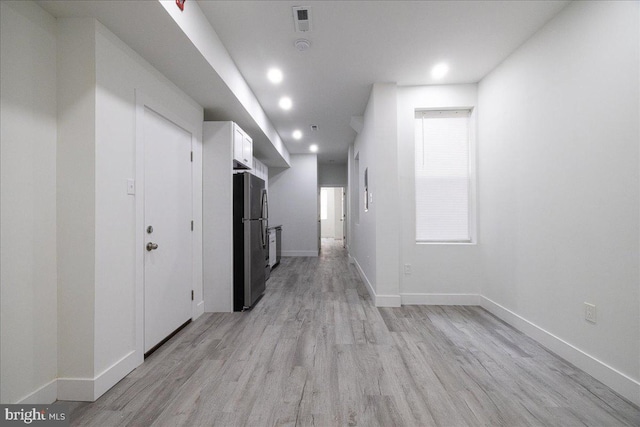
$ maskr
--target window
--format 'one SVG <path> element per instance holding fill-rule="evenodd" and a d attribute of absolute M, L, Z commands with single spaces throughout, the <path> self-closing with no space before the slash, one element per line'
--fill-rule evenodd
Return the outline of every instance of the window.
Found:
<path fill-rule="evenodd" d="M 416 242 L 471 242 L 471 212 L 470 136 L 470 110 L 456 110 L 454 111 L 417 111 L 415 118 L 415 174 L 416 206 Z"/>

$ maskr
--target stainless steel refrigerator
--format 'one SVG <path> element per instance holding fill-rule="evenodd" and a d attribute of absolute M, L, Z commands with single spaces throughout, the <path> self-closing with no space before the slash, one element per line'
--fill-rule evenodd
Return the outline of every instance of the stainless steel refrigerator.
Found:
<path fill-rule="evenodd" d="M 265 291 L 265 260 L 268 241 L 268 207 L 267 194 L 263 180 L 247 172 L 233 174 L 233 231 L 234 241 L 233 246 L 234 270 L 234 311 L 241 311 L 252 308 Z"/>

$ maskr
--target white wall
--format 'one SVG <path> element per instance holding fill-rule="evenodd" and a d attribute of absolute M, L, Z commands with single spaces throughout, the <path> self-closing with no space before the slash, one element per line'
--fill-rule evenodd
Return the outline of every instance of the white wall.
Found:
<path fill-rule="evenodd" d="M 349 181 L 355 185 L 350 191 L 352 211 L 358 208 L 359 213 L 355 214 L 359 220 L 352 224 L 351 233 L 353 237 L 349 245 L 350 254 L 375 300 L 376 305 L 395 306 L 400 305 L 399 286 L 399 264 L 400 221 L 398 185 L 397 108 L 397 88 L 395 84 L 374 84 L 365 112 L 363 128 L 356 138 L 352 154 L 359 157 L 359 171 L 354 167 L 350 167 L 352 174 Z M 368 186 L 371 198 L 368 211 L 364 212 L 364 171 L 368 170 Z M 355 159 L 350 157 L 350 161 L 355 166 Z"/>
<path fill-rule="evenodd" d="M 485 306 L 527 331 L 552 349 L 638 404 L 640 400 L 639 200 L 639 19 L 638 2 L 574 2 L 481 82 L 479 88 L 480 249 L 487 276 L 482 290 Z M 587 323 L 584 318 L 583 302 L 597 304 L 597 324 Z"/>
<path fill-rule="evenodd" d="M 233 176 L 232 172 L 233 158 L 233 122 L 218 122 L 208 121 L 204 123 L 203 132 L 203 257 L 205 261 L 203 271 L 203 280 L 205 307 L 205 312 L 233 312 L 233 307 L 233 197 Z"/>
<path fill-rule="evenodd" d="M 55 19 L 33 3 L 2 1 L 0 5 L 0 114 L 1 129 L 0 140 L 1 177 L 0 204 L 1 263 L 0 274 L 0 403 L 18 403 L 52 402 L 56 395 L 55 381 L 57 368 L 56 213 L 56 36 Z"/>
<path fill-rule="evenodd" d="M 193 313 L 194 318 L 204 311 L 202 280 L 202 131 L 203 109 L 101 24 L 97 23 L 95 39 L 96 81 L 96 145 L 95 168 L 96 190 L 95 331 L 95 374 L 98 378 L 111 370 L 126 370 L 130 363 L 122 360 L 135 350 L 135 292 L 136 252 L 144 249 L 136 247 L 136 221 L 135 198 L 127 194 L 127 179 L 136 178 L 136 142 L 135 123 L 136 91 L 182 120 L 193 137 L 194 162 L 192 171 L 194 232 L 193 237 L 193 287 L 195 294 Z M 141 188 L 137 188 L 139 197 Z"/>
<path fill-rule="evenodd" d="M 136 101 L 141 97 L 179 117 L 193 136 L 194 163 L 193 168 L 193 216 L 195 227 L 193 236 L 194 282 L 195 299 L 192 316 L 197 317 L 205 308 L 202 300 L 201 175 L 202 108 L 173 85 L 102 25 L 90 17 L 58 19 L 58 80 L 57 198 L 58 228 L 58 400 L 94 400 L 143 361 L 141 323 L 142 304 L 140 272 L 142 268 L 142 245 L 137 244 L 137 234 L 142 233 L 143 215 L 140 209 L 143 188 L 139 184 L 136 197 L 127 194 L 127 180 L 137 177 L 136 150 Z"/>
<path fill-rule="evenodd" d="M 318 256 L 318 185 L 317 156 L 313 154 L 295 154 L 290 157 L 291 167 L 286 169 L 276 168 L 269 168 L 269 226 L 282 225 L 282 256 Z"/>
<path fill-rule="evenodd" d="M 415 140 L 414 125 L 415 109 L 461 108 L 473 108 L 477 106 L 477 84 L 461 85 L 406 87 L 398 87 L 398 163 L 400 202 L 399 206 L 401 230 L 401 265 L 410 264 L 412 272 L 410 276 L 402 273 L 401 291 L 403 303 L 436 304 L 461 304 L 475 302 L 483 280 L 483 270 L 479 247 L 474 244 L 417 244 L 415 240 L 416 215 L 415 196 Z M 473 111 L 471 121 L 473 125 L 476 121 L 477 111 Z"/>
<path fill-rule="evenodd" d="M 93 378 L 94 374 L 95 256 L 95 47 L 95 20 L 74 18 L 58 20 L 57 92 L 58 96 L 57 182 L 58 318 L 58 376 L 62 378 Z M 58 381 L 59 390 L 65 391 L 66 383 Z"/>
<path fill-rule="evenodd" d="M 357 136 L 350 152 L 349 162 L 350 166 L 349 189 L 349 195 L 351 210 L 351 221 L 349 245 L 349 253 L 370 293 L 375 297 L 376 271 L 376 262 L 375 203 L 366 212 L 364 209 L 364 173 L 373 162 L 375 158 L 373 151 L 374 137 L 374 122 L 373 93 L 372 91 L 365 111 L 362 130 Z"/>
<path fill-rule="evenodd" d="M 347 163 L 343 164 L 319 164 L 318 167 L 319 176 L 318 178 L 320 187 L 347 187 Z"/>

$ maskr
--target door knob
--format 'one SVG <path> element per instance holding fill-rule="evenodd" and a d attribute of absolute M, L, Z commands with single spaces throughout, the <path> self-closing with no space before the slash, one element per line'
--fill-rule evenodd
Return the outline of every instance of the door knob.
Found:
<path fill-rule="evenodd" d="M 150 242 L 146 245 L 147 252 L 148 251 L 156 250 L 158 248 L 158 244 Z"/>

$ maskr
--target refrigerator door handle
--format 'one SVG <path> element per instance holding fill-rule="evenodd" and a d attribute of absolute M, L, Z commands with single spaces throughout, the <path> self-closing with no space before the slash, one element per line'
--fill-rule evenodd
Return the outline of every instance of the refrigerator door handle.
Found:
<path fill-rule="evenodd" d="M 267 234 L 268 230 L 268 206 L 267 193 L 266 189 L 262 189 L 262 209 L 261 216 L 260 220 L 263 222 L 262 227 L 261 233 L 262 243 L 263 248 L 265 248 L 268 242 L 268 238 Z"/>

